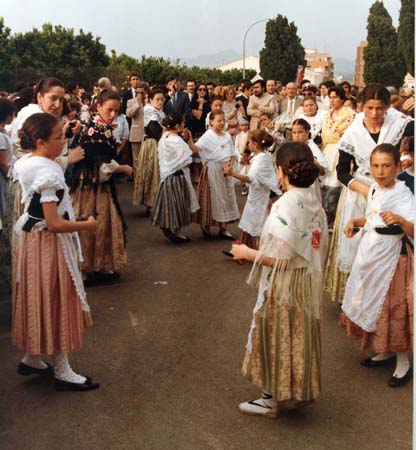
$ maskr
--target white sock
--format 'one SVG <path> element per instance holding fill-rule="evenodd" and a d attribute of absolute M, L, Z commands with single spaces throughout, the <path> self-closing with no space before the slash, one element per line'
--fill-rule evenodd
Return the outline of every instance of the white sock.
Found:
<path fill-rule="evenodd" d="M 114 273 L 115 272 L 110 269 L 100 269 L 99 273 L 104 274 L 110 274 L 110 275 Z"/>
<path fill-rule="evenodd" d="M 28 355 L 26 354 L 21 361 L 23 363 L 28 366 L 39 369 L 45 369 L 49 366 L 43 361 L 39 355 Z"/>
<path fill-rule="evenodd" d="M 383 353 L 379 353 L 372 357 L 371 359 L 374 361 L 382 361 L 390 358 L 395 355 L 394 354 L 394 353 L 389 352 L 385 352 Z"/>
<path fill-rule="evenodd" d="M 69 364 L 68 358 L 68 354 L 65 352 L 61 352 L 63 353 L 58 353 L 53 356 L 55 377 L 60 380 L 75 383 L 82 384 L 86 382 L 86 378 L 78 374 L 73 371 Z"/>
<path fill-rule="evenodd" d="M 401 378 L 406 374 L 410 367 L 410 364 L 407 352 L 397 352 L 396 355 L 396 366 L 395 371 L 393 375 L 394 376 L 398 378 Z"/>

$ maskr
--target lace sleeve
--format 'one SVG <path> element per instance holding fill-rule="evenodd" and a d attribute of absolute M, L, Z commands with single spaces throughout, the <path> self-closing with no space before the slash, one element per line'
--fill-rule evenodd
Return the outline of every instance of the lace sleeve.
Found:
<path fill-rule="evenodd" d="M 59 200 L 56 194 L 57 191 L 64 189 L 62 182 L 56 174 L 50 173 L 51 174 L 44 175 L 36 179 L 32 186 L 31 192 L 38 192 L 41 196 L 40 203 L 48 202 L 58 202 Z"/>
<path fill-rule="evenodd" d="M 40 195 L 41 195 L 40 199 L 40 203 L 53 202 L 58 202 L 59 200 L 56 194 L 56 189 L 53 187 L 45 187 L 40 189 Z"/>

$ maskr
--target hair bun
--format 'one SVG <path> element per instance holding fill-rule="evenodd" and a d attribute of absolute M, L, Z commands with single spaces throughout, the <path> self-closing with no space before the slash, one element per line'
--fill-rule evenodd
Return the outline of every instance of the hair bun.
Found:
<path fill-rule="evenodd" d="M 36 146 L 34 141 L 30 135 L 26 133 L 24 128 L 21 128 L 18 133 L 20 141 L 20 147 L 24 150 L 33 150 Z"/>
<path fill-rule="evenodd" d="M 288 170 L 288 174 L 289 182 L 295 181 L 296 186 L 301 180 L 302 184 L 311 185 L 319 175 L 319 169 L 314 162 L 310 161 L 300 161 L 295 164 Z"/>

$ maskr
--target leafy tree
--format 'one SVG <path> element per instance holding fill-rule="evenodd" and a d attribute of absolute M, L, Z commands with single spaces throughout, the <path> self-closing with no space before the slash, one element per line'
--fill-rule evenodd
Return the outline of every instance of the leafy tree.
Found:
<path fill-rule="evenodd" d="M 414 41 L 415 19 L 415 0 L 401 0 L 401 6 L 399 19 L 398 36 L 398 45 L 403 55 L 406 62 L 406 70 L 414 76 L 414 57 L 415 45 Z"/>
<path fill-rule="evenodd" d="M 77 35 L 72 28 L 67 29 L 59 25 L 55 26 L 49 23 L 45 23 L 40 30 L 35 28 L 28 32 L 14 34 L 10 39 L 9 47 L 11 63 L 26 81 L 33 82 L 44 76 L 56 76 L 66 83 L 70 80 L 83 83 L 87 80 L 90 84 L 100 76 L 104 68 L 108 66 L 110 60 L 106 52 L 106 47 L 100 41 L 100 37 L 94 38 L 91 33 L 86 33 L 81 29 Z"/>
<path fill-rule="evenodd" d="M 118 56 L 115 50 L 112 50 L 111 53 L 110 63 L 107 69 L 106 74 L 116 86 L 121 86 L 128 87 L 128 80 L 130 72 L 134 71 L 140 73 L 140 64 L 137 58 L 134 58 L 124 53 L 123 53 Z"/>
<path fill-rule="evenodd" d="M 95 37 L 90 33 L 86 33 L 81 29 L 77 35 L 72 28 L 67 29 L 59 25 L 55 26 L 46 22 L 40 29 L 34 28 L 30 32 L 12 34 L 10 29 L 4 26 L 4 20 L 0 16 L 0 85 L 2 89 L 12 89 L 15 81 L 20 80 L 33 84 L 43 77 L 52 76 L 58 77 L 65 83 L 72 81 L 80 83 L 85 89 L 90 89 L 93 84 L 99 77 L 108 76 L 117 87 L 126 87 L 128 83 L 128 76 L 131 71 L 137 71 L 143 78 L 151 84 L 164 84 L 168 74 L 175 74 L 179 80 L 184 82 L 188 79 L 211 81 L 218 84 L 236 84 L 242 79 L 242 71 L 236 70 L 222 72 L 218 69 L 194 66 L 189 68 L 178 60 L 173 61 L 159 57 L 147 57 L 143 55 L 140 60 L 123 53 L 119 55 L 112 49 L 111 56 L 107 55 L 105 46 L 101 43 L 99 37 Z M 247 71 L 248 78 L 254 76 L 255 71 Z"/>
<path fill-rule="evenodd" d="M 10 46 L 10 35 L 11 31 L 10 28 L 6 27 L 4 23 L 4 19 L 0 16 L 0 86 L 7 85 L 9 80 L 13 75 L 11 69 Z"/>
<path fill-rule="evenodd" d="M 305 52 L 300 39 L 297 34 L 297 28 L 293 22 L 289 23 L 287 18 L 280 14 L 274 19 L 267 21 L 264 47 L 260 52 L 260 67 L 262 77 L 266 79 L 278 79 L 285 83 L 296 80 L 298 65 L 305 65 Z"/>
<path fill-rule="evenodd" d="M 398 40 L 397 33 L 392 24 L 392 20 L 382 1 L 377 1 L 371 6 L 367 28 L 368 32 L 367 37 L 368 44 L 364 51 L 364 58 L 365 62 L 364 71 L 364 80 L 366 83 L 377 82 L 398 87 L 402 85 L 406 71 L 405 62 L 402 54 L 398 49 Z"/>

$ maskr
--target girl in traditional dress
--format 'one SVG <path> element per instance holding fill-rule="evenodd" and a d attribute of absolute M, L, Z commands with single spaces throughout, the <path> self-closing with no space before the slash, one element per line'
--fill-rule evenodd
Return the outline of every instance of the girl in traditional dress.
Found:
<path fill-rule="evenodd" d="M 120 99 L 117 94 L 112 91 L 102 91 L 97 98 L 97 115 L 93 116 L 89 123 L 84 128 L 80 137 L 79 142 L 85 152 L 85 159 L 74 165 L 71 193 L 76 219 L 84 219 L 92 215 L 97 217 L 97 230 L 95 234 L 85 231 L 81 232 L 80 236 L 84 260 L 82 264 L 82 269 L 87 275 L 88 282 L 109 281 L 117 279 L 121 275 L 117 272 L 126 265 L 125 233 L 126 229 L 117 195 L 115 183 L 112 175 L 118 173 L 132 176 L 132 168 L 127 165 L 120 165 L 115 161 L 117 148 L 117 143 L 113 136 L 113 122 L 117 116 L 121 103 Z"/>
<path fill-rule="evenodd" d="M 278 186 L 278 182 L 272 160 L 272 155 L 264 150 L 272 145 L 274 141 L 273 137 L 263 130 L 256 130 L 249 133 L 248 143 L 250 151 L 254 153 L 247 175 L 234 171 L 232 166 L 225 166 L 224 173 L 237 179 L 249 185 L 249 192 L 246 204 L 239 223 L 240 233 L 239 241 L 249 247 L 257 250 L 259 247 L 259 241 L 268 213 L 271 191 L 276 194 L 280 193 Z M 228 256 L 233 256 L 231 252 L 223 252 Z"/>
<path fill-rule="evenodd" d="M 225 116 L 222 110 L 218 109 L 212 111 L 210 115 L 210 124 L 211 128 L 205 132 L 196 145 L 190 142 L 190 149 L 199 153 L 203 162 L 199 187 L 198 197 L 200 208 L 197 217 L 197 222 L 200 226 L 205 237 L 212 238 L 210 227 L 215 226 L 219 227 L 219 236 L 225 239 L 232 240 L 233 236 L 226 230 L 227 224 L 236 222 L 239 218 L 239 214 L 235 191 L 233 178 L 224 174 L 223 169 L 226 165 L 233 166 L 238 156 L 230 135 L 224 131 L 225 121 Z"/>
<path fill-rule="evenodd" d="M 338 162 L 339 152 L 337 144 L 354 119 L 355 113 L 349 108 L 342 106 L 345 99 L 345 91 L 340 87 L 331 87 L 329 90 L 329 100 L 332 108 L 325 114 L 321 135 L 323 153 L 330 167 L 330 171 L 323 180 L 322 192 L 323 204 L 327 216 L 329 228 L 333 227 L 339 198 L 342 187 L 342 183 L 337 179 L 336 166 Z"/>
<path fill-rule="evenodd" d="M 199 208 L 197 197 L 193 188 L 188 167 L 192 161 L 192 152 L 187 144 L 180 135 L 184 129 L 184 120 L 181 114 L 169 114 L 161 123 L 168 131 L 162 135 L 158 145 L 158 156 L 161 182 L 157 191 L 155 204 L 152 215 L 152 224 L 161 228 L 166 237 L 176 243 L 187 242 L 191 239 L 180 234 L 181 228 L 189 225 L 192 221 L 192 216 Z M 192 144 L 192 136 L 188 137 Z"/>
<path fill-rule="evenodd" d="M 19 237 L 13 291 L 13 314 L 12 329 L 13 343 L 26 354 L 17 368 L 19 375 L 55 375 L 54 387 L 58 390 L 88 390 L 97 388 L 98 384 L 89 378 L 77 374 L 70 368 L 67 353 L 82 346 L 83 328 L 92 324 L 91 316 L 78 264 L 81 257 L 77 231 L 95 232 L 97 221 L 91 216 L 84 221 L 76 222 L 62 168 L 54 160 L 61 152 L 64 142 L 63 128 L 56 118 L 47 113 L 35 113 L 26 120 L 21 131 L 20 145 L 22 149 L 32 151 L 27 158 L 21 158 L 15 165 L 21 187 L 24 212 L 14 227 Z M 53 355 L 54 369 L 41 359 L 42 354 Z"/>
<path fill-rule="evenodd" d="M 7 201 L 8 207 L 7 216 L 5 221 L 4 236 L 2 239 L 6 239 L 10 242 L 11 248 L 11 259 L 12 265 L 16 249 L 16 241 L 13 231 L 14 226 L 17 220 L 23 212 L 23 207 L 17 173 L 14 169 L 15 161 L 30 156 L 20 146 L 19 131 L 30 116 L 36 113 L 48 113 L 57 118 L 60 122 L 64 124 L 64 135 L 66 135 L 70 122 L 63 119 L 63 104 L 65 92 L 64 85 L 59 79 L 53 78 L 46 78 L 39 81 L 34 92 L 36 103 L 32 103 L 24 107 L 20 110 L 12 124 L 11 135 L 12 144 L 7 192 Z M 61 153 L 55 160 L 62 168 L 64 172 L 69 164 L 73 164 L 84 157 L 84 152 L 82 148 L 78 147 L 68 152 L 68 141 L 66 140 L 63 145 Z M 80 122 L 76 120 L 71 123 L 75 126 L 72 128 L 73 132 L 80 132 Z"/>
<path fill-rule="evenodd" d="M 344 297 L 345 286 L 362 234 L 361 230 L 351 238 L 347 238 L 343 232 L 348 221 L 354 217 L 362 217 L 365 213 L 367 199 L 369 187 L 374 181 L 371 175 L 370 164 L 370 157 L 372 150 L 380 143 L 390 143 L 396 146 L 400 146 L 401 139 L 414 133 L 411 119 L 395 110 L 389 109 L 390 101 L 389 91 L 382 84 L 374 83 L 366 86 L 361 94 L 364 111 L 358 114 L 339 142 L 339 159 L 337 167 L 337 175 L 340 182 L 345 186 L 341 194 L 334 224 L 334 231 L 332 235 L 326 271 L 324 288 L 330 295 L 331 301 L 341 303 Z"/>
<path fill-rule="evenodd" d="M 340 322 L 350 336 L 361 339 L 361 349 L 371 348 L 376 352 L 375 356 L 365 359 L 361 364 L 367 367 L 386 366 L 396 361 L 396 367 L 392 377 L 387 384 L 392 387 L 403 386 L 412 376 L 408 353 L 413 347 L 413 247 L 408 238 L 414 238 L 414 196 L 404 182 L 395 179 L 400 167 L 400 155 L 396 147 L 390 144 L 380 144 L 371 152 L 370 162 L 372 175 L 376 183 L 370 186 L 367 199 L 366 216 L 351 219 L 347 222 L 344 232 L 347 238 L 352 238 L 358 229 L 364 228 L 364 234 L 359 245 L 346 286 Z"/>
<path fill-rule="evenodd" d="M 310 131 L 310 125 L 305 119 L 299 118 L 294 121 L 292 125 L 292 138 L 294 142 L 301 142 L 306 144 L 311 150 L 318 168 L 320 177 L 327 175 L 330 171 L 328 164 L 322 152 L 316 144 L 311 138 Z M 318 178 L 314 183 L 315 193 L 316 191 L 317 198 L 321 201 L 322 197 L 321 194 L 321 188 L 320 179 Z"/>
<path fill-rule="evenodd" d="M 258 251 L 243 245 L 232 245 L 232 252 L 236 260 L 255 261 L 248 281 L 259 281 L 258 299 L 255 306 L 242 371 L 250 382 L 263 390 L 260 399 L 239 404 L 241 413 L 277 418 L 280 407 L 296 407 L 317 399 L 321 388 L 320 368 L 321 360 L 321 327 L 322 291 L 321 287 L 325 249 L 327 241 L 327 228 L 325 214 L 321 205 L 316 199 L 312 186 L 319 174 L 312 152 L 304 143 L 285 143 L 276 153 L 277 175 L 285 194 L 274 203 L 264 226 Z"/>
<path fill-rule="evenodd" d="M 163 112 L 164 94 L 162 90 L 156 88 L 149 91 L 149 101 L 151 102 L 144 107 L 144 116 L 145 138 L 139 155 L 137 172 L 134 179 L 134 190 L 133 205 L 146 205 L 146 210 L 145 215 L 149 217 L 153 206 L 160 181 L 159 165 L 158 160 L 158 142 L 162 135 L 163 128 L 162 121 L 165 117 L 165 113 Z"/>

